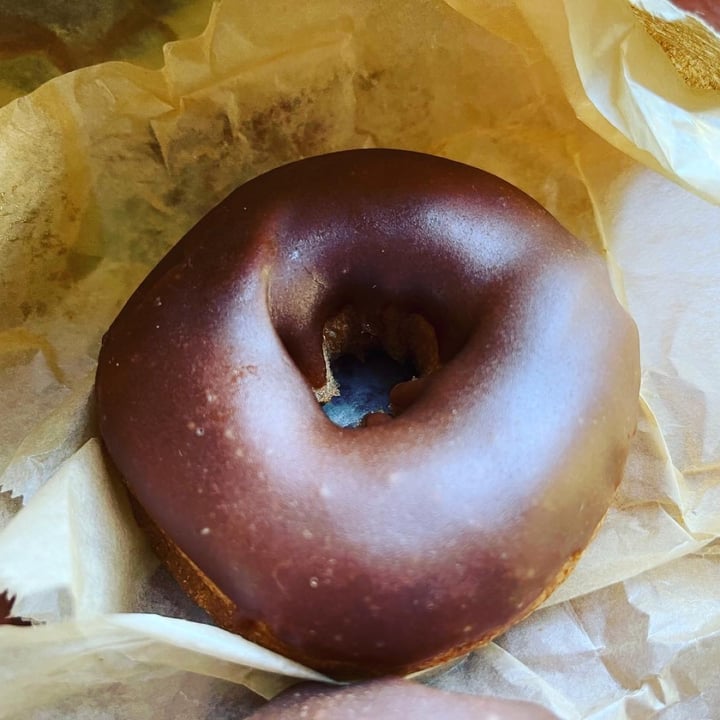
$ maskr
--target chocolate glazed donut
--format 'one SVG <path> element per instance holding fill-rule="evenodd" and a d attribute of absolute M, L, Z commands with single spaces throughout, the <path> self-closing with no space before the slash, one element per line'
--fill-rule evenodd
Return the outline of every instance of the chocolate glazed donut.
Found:
<path fill-rule="evenodd" d="M 341 687 L 307 683 L 290 688 L 256 712 L 247 720 L 357 720 L 493 720 L 558 720 L 555 715 L 535 704 L 518 701 L 448 692 L 398 679 L 382 679 Z"/>
<path fill-rule="evenodd" d="M 534 609 L 569 571 L 605 514 L 621 475 L 636 421 L 639 378 L 637 329 L 613 296 L 604 263 L 523 192 L 477 169 L 436 157 L 396 150 L 359 150 L 311 158 L 276 169 L 241 186 L 191 230 L 160 263 L 131 298 L 103 340 L 97 377 L 100 426 L 107 449 L 126 481 L 158 549 L 182 584 L 223 626 L 300 662 L 342 678 L 407 672 L 449 660 L 494 637 Z M 361 353 L 378 345 L 395 358 L 410 358 L 422 378 L 395 389 L 395 417 L 350 429 L 333 426 L 318 403 L 335 393 L 327 362 L 339 353 Z"/>

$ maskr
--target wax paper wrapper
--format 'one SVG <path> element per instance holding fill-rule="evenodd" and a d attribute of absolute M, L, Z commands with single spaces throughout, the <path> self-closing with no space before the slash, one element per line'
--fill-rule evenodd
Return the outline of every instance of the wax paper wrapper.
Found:
<path fill-rule="evenodd" d="M 28 93 L 47 80 L 76 69 L 109 60 L 127 60 L 145 67 L 160 68 L 163 64 L 163 45 L 167 42 L 199 34 L 205 26 L 213 0 L 77 0 L 68 3 L 63 0 L 38 0 L 28 3 L 19 3 L 14 0 L 0 0 L 0 105 Z"/>
<path fill-rule="evenodd" d="M 132 63 L 102 63 L 61 75 L 0 109 L 0 516 L 0 588 L 17 599 L 1 613 L 32 619 L 34 626 L 0 625 L 0 717 L 238 718 L 297 678 L 317 677 L 313 672 L 218 629 L 184 597 L 153 557 L 133 522 L 123 488 L 104 459 L 95 427 L 92 388 L 100 337 L 131 292 L 170 246 L 233 187 L 268 168 L 308 155 L 349 147 L 394 146 L 442 154 L 492 171 L 527 191 L 606 258 L 616 292 L 640 327 L 643 371 L 639 426 L 623 481 L 602 528 L 568 581 L 530 618 L 452 669 L 425 681 L 461 691 L 534 699 L 564 718 L 720 718 L 720 442 L 719 323 L 720 129 L 718 92 L 688 83 L 630 5 L 621 0 L 452 0 L 335 1 L 250 3 L 243 0 L 214 5 L 203 35 L 165 45 L 160 71 Z"/>

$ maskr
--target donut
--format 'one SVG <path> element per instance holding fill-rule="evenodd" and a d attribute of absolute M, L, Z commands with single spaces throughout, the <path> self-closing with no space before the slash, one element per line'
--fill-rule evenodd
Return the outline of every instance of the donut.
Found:
<path fill-rule="evenodd" d="M 715 30 L 720 31 L 720 8 L 715 0 L 671 0 L 672 4 L 688 13 L 698 16 L 714 28 Z"/>
<path fill-rule="evenodd" d="M 557 716 L 533 703 L 470 695 L 445 691 L 396 678 L 368 681 L 349 686 L 331 686 L 318 683 L 304 683 L 289 689 L 251 715 L 248 720 L 375 720 L 436 720 L 440 718 L 451 720 L 554 720 Z"/>
<path fill-rule="evenodd" d="M 224 628 L 338 679 L 406 674 L 449 661 L 490 640 L 530 613 L 569 572 L 605 514 L 621 477 L 637 415 L 639 383 L 637 330 L 613 294 L 603 259 L 571 235 L 530 197 L 498 178 L 461 163 L 410 151 L 370 149 L 336 152 L 285 165 L 243 184 L 199 222 L 165 257 L 131 297 L 103 339 L 96 382 L 100 432 L 110 457 L 125 481 L 155 548 L 184 588 Z M 330 422 L 321 405 L 339 391 L 332 375 L 333 358 L 366 353 L 374 348 L 413 365 L 414 376 L 391 391 L 392 413 L 372 413 L 360 427 L 340 427 Z"/>

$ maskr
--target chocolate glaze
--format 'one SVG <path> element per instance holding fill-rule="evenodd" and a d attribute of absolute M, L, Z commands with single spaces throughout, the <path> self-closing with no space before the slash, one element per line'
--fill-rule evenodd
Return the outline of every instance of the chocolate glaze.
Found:
<path fill-rule="evenodd" d="M 620 478 L 636 420 L 639 378 L 637 329 L 613 296 L 604 263 L 524 193 L 483 171 L 443 159 L 404 151 L 362 149 L 311 158 L 276 169 L 240 187 L 193 228 L 151 273 L 121 312 L 104 339 L 96 380 L 101 432 L 109 452 L 147 515 L 224 596 L 232 610 L 224 625 L 316 668 L 342 675 L 400 673 L 431 665 L 483 643 L 531 611 L 587 544 L 606 511 Z M 355 429 L 339 429 L 326 418 L 312 391 L 324 383 L 323 328 L 327 320 L 349 305 L 371 315 L 389 306 L 423 316 L 436 330 L 441 367 L 424 379 L 421 391 L 396 419 Z"/>
<path fill-rule="evenodd" d="M 250 716 L 249 720 L 373 720 L 442 720 L 554 720 L 555 715 L 535 704 L 525 702 L 447 692 L 415 683 L 397 679 L 383 679 L 342 687 L 336 687 L 312 683 L 307 683 L 291 688 Z"/>
<path fill-rule="evenodd" d="M 716 30 L 720 31 L 720 7 L 717 0 L 671 0 L 677 7 L 698 16 L 702 18 Z"/>

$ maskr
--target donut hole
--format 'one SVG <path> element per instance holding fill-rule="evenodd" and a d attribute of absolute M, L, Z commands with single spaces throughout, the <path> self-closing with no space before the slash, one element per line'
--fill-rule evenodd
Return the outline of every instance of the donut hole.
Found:
<path fill-rule="evenodd" d="M 413 380 L 417 374 L 416 368 L 409 362 L 399 363 L 381 349 L 376 348 L 369 351 L 361 358 L 352 354 L 341 354 L 330 363 L 330 369 L 339 392 L 322 406 L 324 414 L 338 427 L 354 427 L 378 424 L 389 418 L 393 411 L 391 403 L 391 391 L 399 384 L 404 384 Z"/>
<path fill-rule="evenodd" d="M 418 396 L 424 379 L 440 366 L 437 337 L 434 328 L 422 315 L 391 306 L 375 311 L 348 305 L 325 322 L 323 329 L 323 354 L 326 370 L 326 384 L 314 392 L 328 418 L 340 427 L 373 426 L 388 420 L 404 411 Z"/>

